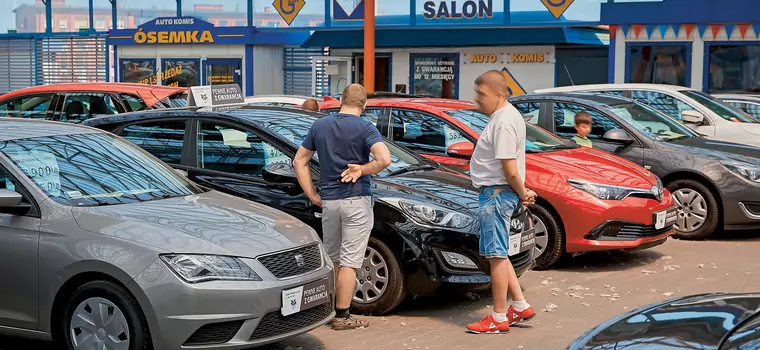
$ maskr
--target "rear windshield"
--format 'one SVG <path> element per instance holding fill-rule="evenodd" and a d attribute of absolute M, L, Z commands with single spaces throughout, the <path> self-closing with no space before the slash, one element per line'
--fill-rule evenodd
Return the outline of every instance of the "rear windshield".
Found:
<path fill-rule="evenodd" d="M 188 92 L 180 92 L 169 96 L 165 98 L 160 101 L 161 106 L 154 106 L 160 108 L 178 108 L 187 106 L 187 102 Z"/>

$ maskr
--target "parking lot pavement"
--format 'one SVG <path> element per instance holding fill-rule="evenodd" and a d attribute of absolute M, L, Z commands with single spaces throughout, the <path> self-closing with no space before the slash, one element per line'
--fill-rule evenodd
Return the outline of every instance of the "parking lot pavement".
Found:
<path fill-rule="evenodd" d="M 506 335 L 472 335 L 464 332 L 464 324 L 477 320 L 489 311 L 490 303 L 487 295 L 456 296 L 445 298 L 422 298 L 407 301 L 394 314 L 383 317 L 366 317 L 372 323 L 369 328 L 350 331 L 336 332 L 325 327 L 284 342 L 261 348 L 265 350 L 374 349 L 382 350 L 431 349 L 462 349 L 504 347 L 507 343 L 511 349 L 562 349 L 573 339 L 589 328 L 611 317 L 637 307 L 676 296 L 715 291 L 748 292 L 757 291 L 755 282 L 760 276 L 760 270 L 751 266 L 760 247 L 760 232 L 741 232 L 729 238 L 704 242 L 693 242 L 670 240 L 663 245 L 652 249 L 633 253 L 621 252 L 588 254 L 575 258 L 559 270 L 530 272 L 521 279 L 529 301 L 539 314 L 527 327 L 513 327 L 511 333 Z M 49 350 L 54 349 L 47 344 L 0 337 L 0 350 L 38 349 Z"/>

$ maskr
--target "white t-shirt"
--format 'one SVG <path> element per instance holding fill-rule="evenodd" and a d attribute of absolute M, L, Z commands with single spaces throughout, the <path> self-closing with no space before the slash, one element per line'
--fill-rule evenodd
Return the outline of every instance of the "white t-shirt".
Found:
<path fill-rule="evenodd" d="M 515 107 L 508 103 L 506 105 L 493 113 L 488 123 L 481 134 L 470 162 L 470 174 L 474 187 L 481 187 L 499 185 L 508 185 L 501 163 L 502 159 L 516 159 L 518 169 L 521 179 L 525 181 L 525 149 L 526 127 L 522 116 Z"/>

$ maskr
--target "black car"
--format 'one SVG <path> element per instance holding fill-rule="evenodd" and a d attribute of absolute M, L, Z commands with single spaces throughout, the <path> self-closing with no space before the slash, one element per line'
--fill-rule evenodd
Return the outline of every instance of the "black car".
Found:
<path fill-rule="evenodd" d="M 676 298 L 643 307 L 611 319 L 588 331 L 572 342 L 566 349 L 573 350 L 613 349 L 618 350 L 667 350 L 671 349 L 730 350 L 760 350 L 760 294 L 740 294 L 712 293 Z"/>
<path fill-rule="evenodd" d="M 360 313 L 382 314 L 395 308 L 407 294 L 418 295 L 434 294 L 442 291 L 465 292 L 487 288 L 490 282 L 488 261 L 478 254 L 478 223 L 473 211 L 478 205 L 477 194 L 467 175 L 440 167 L 437 163 L 420 157 L 406 149 L 386 141 L 392 156 L 392 165 L 373 178 L 375 222 L 364 263 L 357 276 L 359 286 L 352 305 Z M 293 108 L 258 106 L 230 106 L 212 109 L 158 110 L 108 116 L 87 120 L 84 124 L 110 131 L 127 139 L 178 169 L 184 170 L 195 182 L 223 192 L 265 204 L 284 211 L 309 224 L 321 234 L 321 209 L 310 202 L 298 184 L 291 164 L 292 158 L 315 120 L 324 115 Z M 519 210 L 513 217 L 511 225 L 514 234 L 522 234 L 519 252 L 510 258 L 519 276 L 534 265 L 534 228 L 529 210 Z M 318 160 L 316 156 L 310 164 L 314 180 L 318 179 Z"/>
<path fill-rule="evenodd" d="M 593 142 L 593 147 L 605 150 L 644 166 L 660 178 L 668 190 L 672 193 L 678 207 L 678 219 L 676 223 L 676 237 L 690 239 L 705 239 L 719 227 L 730 229 L 760 228 L 760 148 L 741 144 L 719 141 L 701 135 L 667 115 L 645 104 L 627 98 L 600 94 L 574 93 L 544 93 L 514 97 L 509 100 L 521 113 L 527 121 L 536 124 L 562 138 L 569 139 L 575 135 L 574 116 L 577 112 L 587 111 L 593 120 L 590 137 Z"/>

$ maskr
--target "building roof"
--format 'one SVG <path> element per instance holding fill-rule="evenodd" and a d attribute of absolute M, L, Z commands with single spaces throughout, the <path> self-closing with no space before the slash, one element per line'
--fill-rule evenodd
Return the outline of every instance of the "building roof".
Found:
<path fill-rule="evenodd" d="M 606 24 L 700 24 L 723 23 L 757 23 L 760 10 L 760 1 L 756 0 L 663 0 L 659 1 L 635 2 L 602 2 L 601 7 L 600 22 Z"/>

